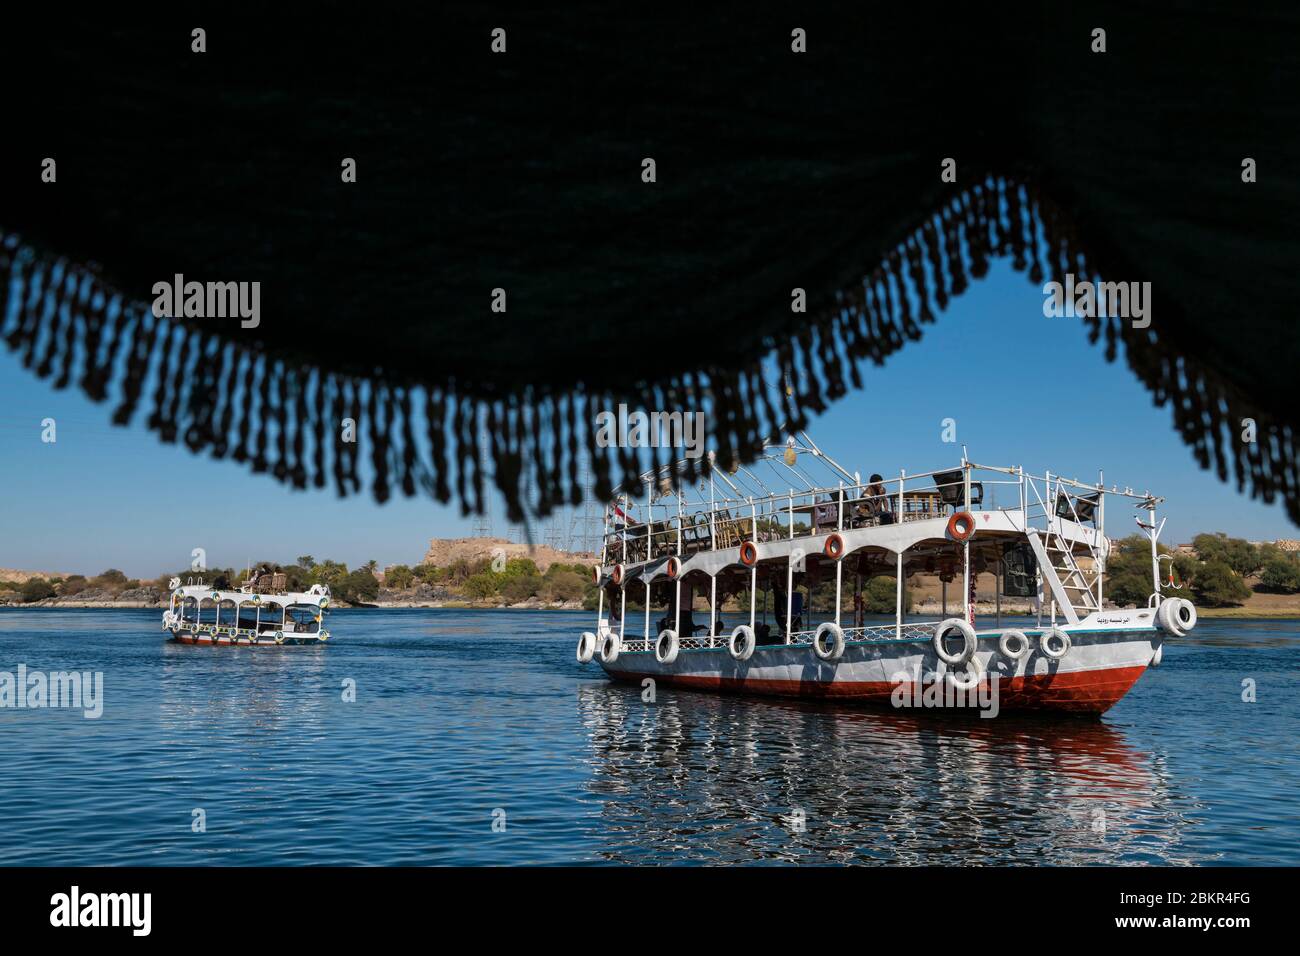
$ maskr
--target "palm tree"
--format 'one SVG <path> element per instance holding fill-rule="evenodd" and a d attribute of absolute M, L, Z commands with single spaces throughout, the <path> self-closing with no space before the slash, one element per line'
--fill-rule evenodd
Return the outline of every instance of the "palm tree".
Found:
<path fill-rule="evenodd" d="M 370 573 L 372 576 L 376 574 L 378 568 L 376 560 L 370 559 L 363 567 L 363 569 Z"/>

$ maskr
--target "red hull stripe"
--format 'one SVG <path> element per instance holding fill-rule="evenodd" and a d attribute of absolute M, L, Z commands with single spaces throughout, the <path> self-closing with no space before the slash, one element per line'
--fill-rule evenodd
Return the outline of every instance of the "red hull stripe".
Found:
<path fill-rule="evenodd" d="M 1001 710 L 1056 710 L 1102 713 L 1124 696 L 1145 670 L 1144 666 L 1126 667 L 999 679 L 998 704 Z M 664 684 L 694 689 L 762 694 L 774 696 L 848 699 L 889 704 L 897 685 L 889 682 L 869 682 L 847 681 L 834 682 L 617 672 L 609 675 L 618 679 L 639 682 L 647 677 Z"/>
<path fill-rule="evenodd" d="M 263 647 L 284 646 L 305 646 L 310 643 L 322 643 L 318 641 L 310 642 L 292 642 L 288 640 L 277 646 L 273 639 L 262 640 L 254 644 L 247 640 L 242 639 L 234 642 L 228 638 L 222 638 L 217 640 L 207 639 L 198 640 L 191 637 L 178 636 L 174 639 L 180 643 L 195 645 L 230 646 L 248 647 L 255 646 Z"/>

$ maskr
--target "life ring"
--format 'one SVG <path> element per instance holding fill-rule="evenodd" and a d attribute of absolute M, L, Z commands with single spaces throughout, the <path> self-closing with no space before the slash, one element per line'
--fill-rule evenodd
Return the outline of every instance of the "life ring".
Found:
<path fill-rule="evenodd" d="M 999 650 L 1002 655 L 1012 661 L 1017 661 L 1028 655 L 1031 650 L 1031 642 L 1023 631 L 1014 629 L 1004 632 L 999 639 Z M 1014 641 L 1016 648 L 1011 647 Z"/>
<path fill-rule="evenodd" d="M 1039 647 L 1043 654 L 1053 660 L 1060 660 L 1070 651 L 1072 644 L 1070 636 L 1065 632 L 1053 626 L 1039 635 Z M 1053 640 L 1058 641 L 1058 647 L 1053 647 Z"/>
<path fill-rule="evenodd" d="M 667 576 L 671 579 L 676 579 L 680 573 L 681 565 L 680 559 L 673 555 L 667 561 L 665 568 Z"/>
<path fill-rule="evenodd" d="M 282 630 L 277 630 L 274 635 L 274 641 L 276 645 L 284 644 L 285 636 Z"/>
<path fill-rule="evenodd" d="M 618 635 L 611 631 L 605 635 L 600 647 L 600 658 L 603 663 L 608 664 L 614 663 L 618 658 L 620 651 L 620 643 Z"/>
<path fill-rule="evenodd" d="M 955 541 L 964 541 L 971 537 L 975 529 L 975 522 L 972 514 L 964 511 L 954 512 L 947 522 L 947 532 Z"/>
<path fill-rule="evenodd" d="M 823 552 L 825 556 L 833 560 L 838 560 L 844 556 L 846 546 L 843 537 L 837 532 L 830 534 L 824 545 Z"/>
<path fill-rule="evenodd" d="M 591 661 L 596 651 L 597 643 L 595 635 L 590 632 L 583 632 L 580 636 L 576 654 L 578 662 L 584 664 Z"/>
<path fill-rule="evenodd" d="M 965 670 L 962 672 L 948 669 L 945 674 L 945 681 L 952 689 L 969 692 L 976 689 L 984 676 L 984 670 L 978 658 L 974 656 L 960 665 Z M 965 677 L 959 677 L 958 674 L 964 672 Z"/>
<path fill-rule="evenodd" d="M 672 664 L 677 658 L 680 647 L 680 642 L 677 634 L 672 629 L 666 629 L 659 634 L 656 644 L 655 655 L 658 662 L 662 664 Z"/>
<path fill-rule="evenodd" d="M 977 636 L 972 626 L 965 619 L 949 618 L 940 623 L 935 629 L 932 640 L 932 645 L 938 657 L 946 664 L 964 664 L 973 657 L 977 646 Z M 963 637 L 963 646 L 961 652 L 957 654 L 950 653 L 945 646 L 944 639 L 947 634 L 955 628 Z"/>
<path fill-rule="evenodd" d="M 842 627 L 832 622 L 825 622 L 818 627 L 814 635 L 812 646 L 817 657 L 824 661 L 838 660 L 842 656 L 844 649 L 844 637 Z M 825 644 L 825 639 L 830 636 L 830 642 Z"/>
<path fill-rule="evenodd" d="M 739 552 L 739 558 L 741 563 L 748 567 L 753 567 L 756 563 L 758 559 L 758 550 L 756 545 L 751 541 L 745 541 L 740 545 Z"/>
<path fill-rule="evenodd" d="M 752 656 L 756 643 L 754 632 L 748 625 L 740 625 L 732 633 L 728 642 L 728 650 L 734 660 L 741 661 L 747 660 Z"/>
<path fill-rule="evenodd" d="M 623 583 L 624 573 L 624 567 L 621 563 L 615 565 L 611 573 L 611 581 L 615 586 L 619 586 Z"/>

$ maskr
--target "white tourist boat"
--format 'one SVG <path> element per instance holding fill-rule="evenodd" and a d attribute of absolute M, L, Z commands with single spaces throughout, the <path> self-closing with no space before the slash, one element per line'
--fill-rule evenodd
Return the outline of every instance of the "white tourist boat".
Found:
<path fill-rule="evenodd" d="M 1005 467 L 978 466 L 964 455 L 958 468 L 885 478 L 847 472 L 802 433 L 768 449 L 756 463 L 672 487 L 666 469 L 643 475 L 640 489 L 624 489 L 606 509 L 602 561 L 593 571 L 600 590 L 596 630 L 580 635 L 577 657 L 583 663 L 596 659 L 611 678 L 770 695 L 843 698 L 906 706 L 985 707 L 992 698 L 997 709 L 1103 713 L 1126 693 L 1149 666 L 1160 664 L 1164 639 L 1184 636 L 1197 622 L 1193 603 L 1162 591 L 1157 506 L 1164 500 L 1151 494 Z M 1145 607 L 1107 607 L 1102 583 L 1112 543 L 1104 534 L 1107 507 L 1128 509 L 1151 543 L 1151 589 Z M 904 580 L 917 572 L 937 574 L 943 583 L 943 611 L 932 620 L 912 620 L 902 609 Z M 878 576 L 895 577 L 895 621 L 873 624 L 864 612 L 863 588 Z M 1035 626 L 1003 626 L 1002 595 L 1031 600 Z M 981 572 L 995 581 L 993 607 L 977 619 L 975 580 Z M 738 598 L 741 610 L 725 622 L 721 607 L 728 598 Z M 949 614 L 949 584 L 958 589 Z M 629 599 L 644 609 L 630 614 Z"/>
<path fill-rule="evenodd" d="M 265 571 L 253 574 L 239 590 L 217 589 L 198 581 L 182 584 L 179 578 L 173 578 L 169 608 L 164 612 L 162 625 L 179 643 L 232 646 L 323 645 L 330 636 L 323 623 L 329 606 L 330 590 L 326 585 L 315 584 L 305 592 L 288 592 L 284 574 Z"/>

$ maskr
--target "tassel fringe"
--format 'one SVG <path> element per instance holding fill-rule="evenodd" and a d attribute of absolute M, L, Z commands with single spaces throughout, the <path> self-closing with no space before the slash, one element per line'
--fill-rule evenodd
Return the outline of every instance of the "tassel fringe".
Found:
<path fill-rule="evenodd" d="M 921 333 L 997 257 L 1006 257 L 1033 282 L 1100 279 L 1066 216 L 1028 181 L 990 177 L 928 216 L 855 287 L 836 293 L 834 309 L 776 338 L 768 353 L 739 368 L 710 367 L 612 394 L 591 392 L 579 384 L 568 394 L 525 387 L 513 395 L 480 395 L 471 384 L 448 381 L 407 388 L 306 367 L 230 337 L 158 316 L 103 284 L 94 270 L 43 253 L 0 229 L 0 335 L 24 366 L 62 390 L 74 381 L 96 403 L 118 394 L 113 424 L 129 425 L 151 385 L 147 426 L 164 441 L 239 462 L 297 488 L 334 486 L 340 497 L 362 492 L 358 446 L 368 445 L 371 494 L 382 503 L 394 492 L 457 501 L 464 515 L 485 510 L 488 479 L 505 502 L 509 521 L 519 524 L 584 501 L 580 462 L 588 460 L 594 498 L 606 502 L 620 486 L 637 487 L 647 464 L 635 449 L 598 447 L 594 415 L 618 408 L 705 411 L 718 467 L 753 461 L 767 437 L 806 427 L 808 419 L 863 382 L 860 364 L 879 364 Z M 1291 520 L 1300 523 L 1300 486 L 1294 430 L 1157 335 L 1155 325 L 1139 331 L 1118 317 L 1085 317 L 1092 343 L 1104 340 L 1105 358 L 1113 362 L 1123 340 L 1127 361 L 1160 406 L 1170 405 L 1174 424 L 1199 465 L 1268 504 L 1281 497 Z M 694 481 L 713 467 L 707 457 L 689 461 L 673 481 Z M 1256 421 L 1257 441 L 1241 441 L 1242 420 Z M 780 387 L 769 387 L 764 373 L 775 365 Z M 651 464 L 665 464 L 652 449 Z"/>

